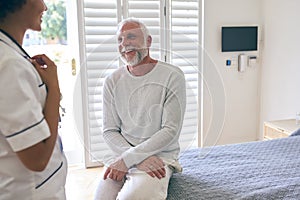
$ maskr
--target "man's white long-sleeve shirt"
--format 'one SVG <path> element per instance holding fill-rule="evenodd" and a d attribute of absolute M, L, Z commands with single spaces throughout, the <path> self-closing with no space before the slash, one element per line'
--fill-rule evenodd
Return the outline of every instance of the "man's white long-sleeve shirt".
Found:
<path fill-rule="evenodd" d="M 148 73 L 143 76 L 134 76 L 127 70 L 126 65 L 120 68 L 106 78 L 103 90 L 103 136 L 110 149 L 111 149 L 114 157 L 122 157 L 127 167 L 131 167 L 141 162 L 149 156 L 155 155 L 163 159 L 166 164 L 172 165 L 176 169 L 180 168 L 177 161 L 180 148 L 178 139 L 181 131 L 186 104 L 186 95 L 185 78 L 183 73 L 178 67 L 159 61 L 155 67 Z"/>

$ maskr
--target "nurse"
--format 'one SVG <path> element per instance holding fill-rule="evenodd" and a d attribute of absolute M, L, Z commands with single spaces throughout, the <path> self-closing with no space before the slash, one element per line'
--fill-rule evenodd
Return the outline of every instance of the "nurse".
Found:
<path fill-rule="evenodd" d="M 25 50 L 21 47 L 24 35 L 27 29 L 31 29 L 37 31 L 41 30 L 42 17 L 43 13 L 47 8 L 43 0 L 12 0 L 8 1 L 0 1 L 0 200 L 10 200 L 53 199 L 62 200 L 66 199 L 64 186 L 66 177 L 67 165 L 65 157 L 62 150 L 58 132 L 60 90 L 58 82 L 57 72 L 57 68 L 54 62 L 49 59 L 46 55 L 37 55 L 32 57 L 27 54 Z"/>

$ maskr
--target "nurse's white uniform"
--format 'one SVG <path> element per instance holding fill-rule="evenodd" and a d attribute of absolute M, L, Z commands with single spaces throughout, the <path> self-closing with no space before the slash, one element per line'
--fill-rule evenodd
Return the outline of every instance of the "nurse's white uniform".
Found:
<path fill-rule="evenodd" d="M 60 138 L 58 137 L 52 156 L 45 170 L 41 172 L 36 172 L 28 170 L 22 163 L 17 156 L 15 152 L 21 151 L 42 141 L 50 136 L 50 131 L 43 114 L 43 109 L 45 102 L 47 93 L 46 88 L 34 66 L 27 60 L 28 56 L 26 52 L 19 46 L 7 35 L 0 31 L 0 200 L 62 200 L 66 199 L 64 186 L 66 181 L 67 165 L 66 159 L 62 150 Z"/>

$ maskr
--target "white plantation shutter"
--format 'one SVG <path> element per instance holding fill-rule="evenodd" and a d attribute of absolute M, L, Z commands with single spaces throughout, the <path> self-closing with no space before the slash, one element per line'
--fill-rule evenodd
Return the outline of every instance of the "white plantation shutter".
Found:
<path fill-rule="evenodd" d="M 101 164 L 101 158 L 107 153 L 108 149 L 102 137 L 102 89 L 104 77 L 105 77 L 117 68 L 119 63 L 115 35 L 118 22 L 118 11 L 120 7 L 117 0 L 104 1 L 94 0 L 85 0 L 79 6 L 82 16 L 80 32 L 81 38 L 80 44 L 82 52 L 81 53 L 81 69 L 83 94 L 84 114 L 84 128 L 85 158 L 85 165 L 89 167 Z"/>
<path fill-rule="evenodd" d="M 180 67 L 183 71 L 185 75 L 186 81 L 187 102 L 185 115 L 180 140 L 181 151 L 192 146 L 197 146 L 198 126 L 198 71 L 199 45 L 198 41 L 199 31 L 199 4 L 198 0 L 173 0 L 169 2 L 170 11 L 167 14 L 169 22 L 169 30 L 171 40 L 169 42 L 170 45 L 168 49 L 170 49 L 168 57 L 167 57 L 171 63 Z"/>
<path fill-rule="evenodd" d="M 81 71 L 84 112 L 84 120 L 85 162 L 87 167 L 99 165 L 104 155 L 107 153 L 108 149 L 102 137 L 102 88 L 104 78 L 118 67 L 119 63 L 116 39 L 115 35 L 118 22 L 123 18 L 134 17 L 143 21 L 148 27 L 153 39 L 150 53 L 152 57 L 170 62 L 178 66 L 184 71 L 187 83 L 187 108 L 180 140 L 182 151 L 189 146 L 196 140 L 197 135 L 198 107 L 197 109 L 198 92 L 198 75 L 197 71 L 198 61 L 198 50 L 197 43 L 199 27 L 198 24 L 198 5 L 197 0 L 136 0 L 83 0 L 83 2 L 78 1 L 79 7 L 79 26 L 81 38 L 80 43 L 81 49 Z"/>

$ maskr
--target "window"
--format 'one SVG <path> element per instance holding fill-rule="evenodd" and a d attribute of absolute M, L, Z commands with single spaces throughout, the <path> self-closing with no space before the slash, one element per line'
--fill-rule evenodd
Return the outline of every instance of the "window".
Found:
<path fill-rule="evenodd" d="M 103 81 L 106 76 L 114 71 L 120 64 L 115 34 L 118 22 L 123 18 L 132 17 L 138 18 L 143 21 L 148 27 L 153 39 L 152 45 L 150 51 L 152 57 L 177 65 L 184 71 L 187 85 L 187 107 L 182 132 L 180 138 L 180 144 L 183 151 L 188 147 L 197 145 L 198 121 L 198 88 L 199 44 L 199 4 L 198 0 L 112 0 L 108 1 L 88 0 L 78 1 L 78 6 L 80 15 L 79 26 L 80 32 L 81 60 L 81 66 L 84 110 L 85 150 L 85 161 L 87 167 L 98 165 L 108 150 L 103 140 L 101 132 L 102 128 L 102 91 Z"/>

